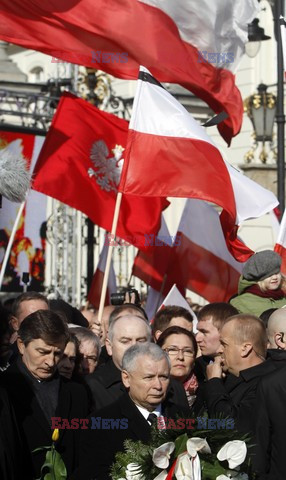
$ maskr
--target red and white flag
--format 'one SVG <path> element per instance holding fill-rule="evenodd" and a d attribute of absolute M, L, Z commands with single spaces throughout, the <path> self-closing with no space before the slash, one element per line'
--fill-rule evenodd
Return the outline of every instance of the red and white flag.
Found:
<path fill-rule="evenodd" d="M 274 251 L 276 251 L 282 258 L 282 263 L 281 270 L 283 274 L 286 274 L 286 213 L 285 210 L 280 224 L 280 226 L 277 241 L 274 247 Z"/>
<path fill-rule="evenodd" d="M 176 244 L 173 250 L 172 262 L 170 262 L 168 270 L 168 278 L 169 282 L 175 282 L 178 278 L 185 287 L 201 296 L 210 302 L 227 302 L 231 296 L 237 293 L 238 283 L 239 277 L 241 273 L 243 264 L 235 260 L 228 250 L 226 244 L 223 234 L 218 213 L 212 206 L 201 200 L 193 199 L 188 199 L 186 203 L 178 229 Z"/>
<path fill-rule="evenodd" d="M 96 224 L 108 231 L 111 230 L 117 191 L 123 160 L 122 156 L 127 140 L 128 122 L 111 114 L 101 111 L 87 102 L 69 93 L 64 93 L 61 98 L 35 168 L 32 188 L 36 190 L 59 200 L 66 204 L 83 212 Z M 139 248 L 145 248 L 145 234 L 157 234 L 160 227 L 162 209 L 170 203 L 164 198 L 159 198 L 156 194 L 153 198 L 146 198 L 131 196 L 123 196 L 117 229 L 117 235 L 131 244 L 135 245 Z"/>
<path fill-rule="evenodd" d="M 225 111 L 229 117 L 219 125 L 220 132 L 228 142 L 240 131 L 243 109 L 241 95 L 235 84 L 235 79 L 230 69 L 236 66 L 244 51 L 244 45 L 247 41 L 247 24 L 251 23 L 258 10 L 257 0 L 189 0 L 180 1 L 174 0 L 95 0 L 59 0 L 55 2 L 39 0 L 1 0 L 0 13 L 0 36 L 2 40 L 40 51 L 69 62 L 103 70 L 117 77 L 127 79 L 136 79 L 139 65 L 146 65 L 160 81 L 180 84 L 207 102 L 216 114 Z"/>
<path fill-rule="evenodd" d="M 100 300 L 102 289 L 104 274 L 106 268 L 106 264 L 108 251 L 108 244 L 106 243 L 103 247 L 101 252 L 96 270 L 94 274 L 87 298 L 94 307 L 99 308 Z M 116 278 L 113 265 L 113 262 L 111 262 L 110 270 L 109 274 L 107 290 L 106 294 L 105 305 L 110 305 L 110 296 L 112 293 L 116 293 Z"/>
<path fill-rule="evenodd" d="M 245 176 L 225 161 L 222 153 L 205 131 L 192 117 L 186 109 L 170 95 L 145 68 L 141 66 L 129 129 L 129 132 L 119 190 L 125 194 L 148 196 L 159 195 L 163 196 L 196 198 L 211 202 L 223 208 L 221 215 L 221 221 L 228 248 L 237 260 L 244 261 L 253 253 L 237 237 L 238 226 L 246 219 L 258 217 L 270 211 L 277 205 L 278 201 L 273 193 L 265 189 Z"/>

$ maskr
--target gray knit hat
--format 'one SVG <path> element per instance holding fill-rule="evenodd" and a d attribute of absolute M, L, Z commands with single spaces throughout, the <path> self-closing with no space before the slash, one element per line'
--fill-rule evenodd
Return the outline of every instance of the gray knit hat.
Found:
<path fill-rule="evenodd" d="M 273 251 L 269 250 L 265 250 L 257 253 L 251 256 L 245 264 L 242 270 L 242 274 L 245 279 L 251 281 L 261 281 L 271 276 L 280 272 L 282 260 L 279 254 Z"/>

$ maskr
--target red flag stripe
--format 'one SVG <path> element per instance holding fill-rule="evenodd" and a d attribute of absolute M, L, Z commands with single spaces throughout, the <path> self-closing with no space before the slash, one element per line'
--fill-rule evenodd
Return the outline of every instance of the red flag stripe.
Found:
<path fill-rule="evenodd" d="M 122 191 L 135 195 L 150 196 L 155 190 L 158 196 L 185 197 L 190 197 L 203 199 L 225 207 L 233 219 L 237 218 L 233 191 L 229 175 L 219 150 L 212 145 L 203 141 L 194 139 L 160 136 L 147 134 L 130 130 L 130 134 L 126 157 L 127 162 L 122 175 L 121 184 Z M 145 173 L 149 166 L 152 170 L 152 183 L 150 183 L 150 177 Z M 142 156 L 142 146 L 144 146 L 144 161 L 135 161 Z M 139 184 L 138 177 L 142 178 Z"/>
<path fill-rule="evenodd" d="M 217 68 L 210 63 L 201 60 L 198 50 L 192 44 L 182 40 L 178 28 L 181 18 L 188 18 L 191 24 L 193 10 L 190 1 L 174 20 L 153 2 L 152 6 L 136 0 L 99 0 L 95 2 L 91 0 L 59 0 L 55 2 L 44 2 L 40 0 L 1 0 L 1 31 L 0 36 L 3 40 L 29 48 L 35 49 L 70 62 L 100 69 L 118 77 L 128 79 L 136 79 L 139 64 L 145 64 L 160 81 L 165 82 L 179 83 L 207 102 L 215 112 L 226 111 L 230 117 L 218 126 L 224 138 L 228 141 L 240 131 L 243 109 L 240 93 L 236 87 L 233 74 L 227 70 Z M 220 22 L 223 13 L 225 23 L 229 25 L 235 23 L 236 28 L 232 28 L 230 37 L 237 38 L 238 25 L 250 23 L 256 10 L 249 3 L 241 9 L 244 15 L 243 22 L 235 18 L 232 8 L 222 12 L 222 7 L 217 13 Z M 237 41 L 240 51 L 231 52 L 236 56 L 241 56 L 243 41 L 238 35 Z M 114 60 L 111 54 L 117 54 L 119 59 Z M 214 15 L 213 8 L 207 15 Z M 215 20 L 212 27 L 215 36 Z M 99 62 L 93 52 L 99 54 Z M 196 28 L 196 37 L 200 39 Z M 123 59 L 119 56 L 127 53 Z M 200 45 L 205 48 L 205 41 Z"/>
<path fill-rule="evenodd" d="M 169 270 L 171 274 L 169 281 L 173 278 L 174 280 L 179 278 L 181 282 L 187 288 L 208 300 L 210 302 L 227 302 L 231 296 L 237 293 L 238 279 L 241 274 L 225 261 L 199 245 L 191 241 L 188 237 L 181 233 L 180 236 L 181 242 L 174 255 L 174 261 L 170 266 Z"/>

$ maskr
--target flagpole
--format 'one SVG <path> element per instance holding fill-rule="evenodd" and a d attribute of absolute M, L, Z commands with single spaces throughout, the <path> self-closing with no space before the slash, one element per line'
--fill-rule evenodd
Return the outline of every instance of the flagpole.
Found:
<path fill-rule="evenodd" d="M 109 243 L 106 263 L 101 294 L 98 315 L 98 321 L 101 325 L 104 306 L 106 295 L 108 282 L 111 263 L 113 250 L 114 240 L 115 239 L 118 220 L 120 208 L 122 197 L 122 192 L 118 192 L 117 194 L 115 207 L 112 226 L 111 233 L 110 238 L 111 236 L 111 242 Z"/>
<path fill-rule="evenodd" d="M 17 214 L 13 227 L 9 240 L 2 263 L 0 275 L 0 290 L 1 290 L 5 272 L 6 268 L 9 258 L 14 239 L 20 219 L 25 205 L 25 202 L 26 201 L 22 202 L 19 208 L 18 214 Z"/>

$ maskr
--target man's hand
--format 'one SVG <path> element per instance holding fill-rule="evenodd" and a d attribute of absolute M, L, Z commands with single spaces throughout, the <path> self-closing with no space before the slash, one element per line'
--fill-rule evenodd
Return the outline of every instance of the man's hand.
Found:
<path fill-rule="evenodd" d="M 207 375 L 207 379 L 209 380 L 213 378 L 223 378 L 222 365 L 221 357 L 219 355 L 215 357 L 214 362 L 207 365 L 206 371 Z"/>

